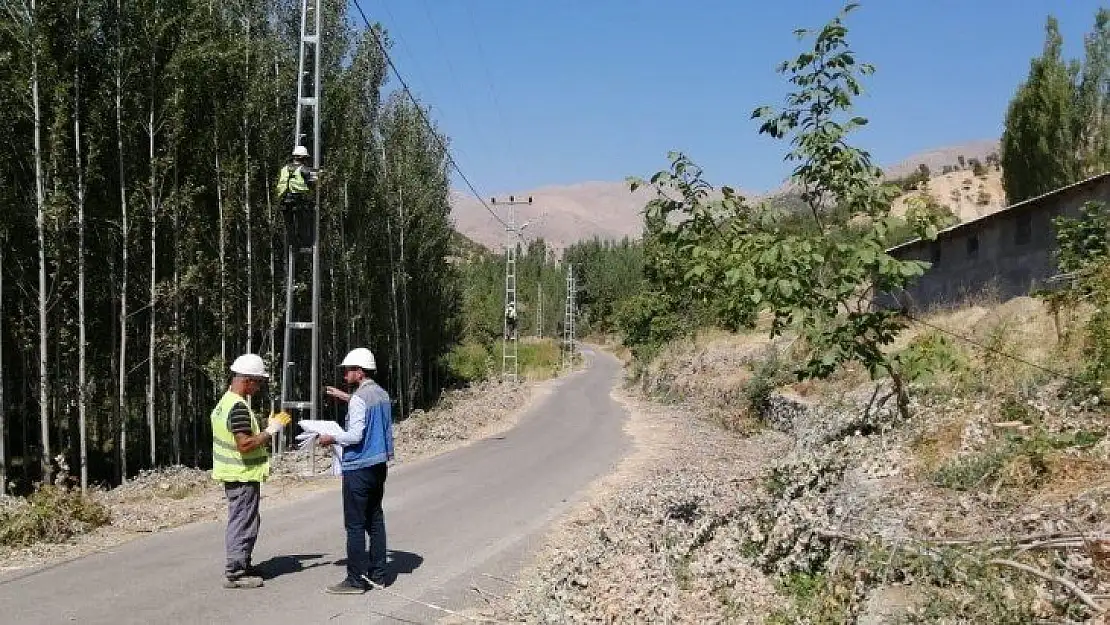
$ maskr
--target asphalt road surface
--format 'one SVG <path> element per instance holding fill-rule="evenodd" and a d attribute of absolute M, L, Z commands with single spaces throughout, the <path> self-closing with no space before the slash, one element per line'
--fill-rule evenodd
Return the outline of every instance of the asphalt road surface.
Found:
<path fill-rule="evenodd" d="M 589 367 L 558 382 L 551 394 L 537 402 L 511 431 L 431 459 L 393 468 L 386 484 L 385 507 L 391 573 L 396 576 L 388 590 L 454 610 L 482 603 L 470 586 L 498 595 L 510 593 L 513 588 L 490 576 L 513 578 L 542 538 L 546 527 L 575 501 L 592 481 L 613 469 L 629 445 L 622 429 L 625 413 L 609 396 L 619 377 L 619 363 L 609 355 L 585 350 Z M 224 523 L 200 523 L 136 540 L 107 551 L 57 565 L 0 575 L 0 624 L 64 623 L 169 625 L 181 623 L 198 624 L 431 623 L 445 614 L 376 589 L 360 596 L 328 596 L 322 589 L 345 576 L 345 544 L 340 493 L 335 489 L 262 511 L 262 530 L 253 558 L 267 578 L 263 589 L 222 589 Z"/>

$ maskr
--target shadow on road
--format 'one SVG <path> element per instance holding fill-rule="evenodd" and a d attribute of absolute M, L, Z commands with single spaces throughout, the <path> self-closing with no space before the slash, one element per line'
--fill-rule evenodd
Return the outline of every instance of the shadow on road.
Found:
<path fill-rule="evenodd" d="M 418 554 L 406 551 L 390 550 L 387 550 L 387 565 L 386 586 L 392 585 L 400 574 L 410 574 L 420 567 L 424 560 L 424 558 Z M 347 567 L 347 559 L 343 558 L 334 562 L 335 566 Z"/>
<path fill-rule="evenodd" d="M 329 562 L 317 561 L 306 565 L 305 561 L 320 560 L 324 554 L 296 554 L 294 555 L 285 555 L 273 557 L 260 563 L 253 565 L 264 579 L 272 579 L 282 575 L 296 573 L 327 564 Z"/>

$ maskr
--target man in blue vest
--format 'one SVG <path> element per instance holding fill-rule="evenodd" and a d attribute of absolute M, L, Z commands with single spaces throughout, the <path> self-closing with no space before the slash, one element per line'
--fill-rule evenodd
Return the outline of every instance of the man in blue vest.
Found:
<path fill-rule="evenodd" d="M 394 452 L 390 397 L 372 378 L 376 370 L 375 358 L 368 348 L 356 348 L 347 354 L 341 364 L 345 382 L 355 390 L 352 395 L 333 387 L 326 387 L 327 396 L 349 402 L 344 433 L 336 436 L 321 435 L 318 442 L 325 446 L 336 444 L 341 446 L 342 485 L 347 557 L 347 577 L 341 582 L 326 589 L 331 594 L 361 594 L 369 588 L 368 580 L 379 585 L 386 585 L 386 532 L 382 502 L 387 474 L 387 462 L 393 458 Z M 366 549 L 366 535 L 369 534 L 369 555 Z"/>

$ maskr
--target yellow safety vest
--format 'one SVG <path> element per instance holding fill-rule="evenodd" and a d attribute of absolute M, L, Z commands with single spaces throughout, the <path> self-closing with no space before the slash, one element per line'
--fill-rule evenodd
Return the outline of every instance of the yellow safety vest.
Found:
<path fill-rule="evenodd" d="M 269 453 L 266 446 L 261 446 L 247 453 L 238 452 L 234 436 L 228 428 L 228 418 L 233 407 L 241 403 L 246 405 L 244 398 L 229 390 L 223 396 L 211 414 L 211 420 L 213 437 L 212 458 L 213 462 L 212 475 L 214 480 L 226 482 L 264 482 L 269 474 Z M 259 433 L 259 424 L 251 412 L 251 430 L 253 436 Z"/>
<path fill-rule="evenodd" d="M 277 187 L 277 192 L 279 197 L 288 191 L 300 194 L 307 193 L 309 189 L 300 166 L 288 165 L 284 165 L 280 172 Z"/>

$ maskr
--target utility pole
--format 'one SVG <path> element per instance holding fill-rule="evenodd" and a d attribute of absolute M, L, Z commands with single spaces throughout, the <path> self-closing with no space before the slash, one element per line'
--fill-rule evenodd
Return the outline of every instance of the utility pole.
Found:
<path fill-rule="evenodd" d="M 536 337 L 541 340 L 543 336 L 543 311 L 542 304 L 543 306 L 542 297 L 542 270 L 541 268 L 540 280 L 537 281 L 537 302 L 536 325 Z"/>
<path fill-rule="evenodd" d="M 288 233 L 286 276 L 286 301 L 280 405 L 283 411 L 302 415 L 297 419 L 317 419 L 318 412 L 319 366 L 320 242 L 319 235 L 320 179 L 316 180 L 313 207 L 312 242 L 309 247 L 295 249 L 293 242 L 298 234 Z M 321 164 L 321 127 L 320 106 L 322 102 L 320 62 L 321 56 L 321 18 L 319 0 L 302 0 L 294 139 L 294 147 L 311 142 L 312 168 L 319 172 Z M 309 332 L 308 379 L 305 384 L 303 364 L 296 361 L 294 331 L 305 331 Z M 298 258 L 301 253 L 309 256 L 311 272 L 304 284 L 295 279 Z M 303 313 L 304 299 L 309 299 L 309 320 L 296 320 L 295 307 Z M 312 445 L 308 471 L 310 476 L 315 476 L 316 450 Z M 276 446 L 283 451 L 285 443 L 280 434 Z M 301 365 L 298 376 L 293 375 L 297 364 Z M 311 123 L 311 136 L 307 127 Z M 307 398 L 297 392 L 308 394 Z"/>
<path fill-rule="evenodd" d="M 564 369 L 572 368 L 574 355 L 576 350 L 575 327 L 575 308 L 576 282 L 572 264 L 567 265 L 567 287 L 565 305 L 565 313 L 563 333 L 563 360 L 562 365 Z"/>
<path fill-rule="evenodd" d="M 518 349 L 516 278 L 516 248 L 520 233 L 527 224 L 518 228 L 515 219 L 515 207 L 519 205 L 532 205 L 532 196 L 519 200 L 510 195 L 507 201 L 499 201 L 495 198 L 490 198 L 493 206 L 503 205 L 508 207 L 508 219 L 506 223 L 506 258 L 505 281 L 505 308 L 503 312 L 503 355 L 502 380 L 508 380 L 514 383 L 519 380 Z M 510 312 L 514 316 L 512 328 L 509 321 Z"/>

